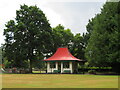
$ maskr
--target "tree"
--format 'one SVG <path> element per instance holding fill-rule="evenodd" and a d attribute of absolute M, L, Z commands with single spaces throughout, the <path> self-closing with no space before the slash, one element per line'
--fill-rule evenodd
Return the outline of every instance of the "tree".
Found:
<path fill-rule="evenodd" d="M 71 43 L 74 36 L 73 35 L 70 29 L 65 29 L 64 26 L 63 26 L 60 24 L 54 28 L 53 29 L 52 33 L 53 31 L 53 46 L 54 48 L 53 51 L 54 49 L 53 54 L 55 52 L 57 48 L 62 47 L 67 47 L 65 46 L 69 47 Z"/>
<path fill-rule="evenodd" d="M 91 34 L 93 30 L 93 23 L 96 17 L 95 17 L 91 19 L 90 18 L 89 22 L 86 27 L 87 32 L 85 33 L 83 33 L 83 39 L 85 47 L 87 46 L 88 42 L 88 41 L 90 38 Z"/>
<path fill-rule="evenodd" d="M 4 47 L 5 45 L 5 55 L 7 58 L 9 60 L 14 62 L 14 66 L 18 66 L 22 65 L 23 61 L 31 62 L 30 63 L 30 71 L 32 74 L 32 64 L 36 57 L 40 56 L 44 56 L 45 54 L 50 52 L 50 48 L 52 45 L 51 43 L 52 39 L 51 35 L 52 31 L 49 23 L 42 10 L 40 10 L 37 6 L 33 6 L 21 5 L 20 10 L 17 10 L 16 12 L 16 16 L 15 20 L 11 20 L 5 25 L 6 27 L 6 29 L 4 29 L 4 33 L 5 37 L 6 37 Z M 21 61 L 21 65 L 20 63 Z"/>
<path fill-rule="evenodd" d="M 75 35 L 73 39 L 73 43 L 72 41 L 73 44 L 71 48 L 71 53 L 76 57 L 84 60 L 85 59 L 84 54 L 85 45 L 84 44 L 83 37 L 79 34 L 81 33 L 79 33 Z"/>
<path fill-rule="evenodd" d="M 52 49 L 53 51 L 52 55 L 56 50 L 57 48 L 62 47 L 68 47 L 71 53 L 76 57 L 81 59 L 85 59 L 84 56 L 84 47 L 85 49 L 84 44 L 83 38 L 79 33 L 74 36 L 70 29 L 65 29 L 64 26 L 63 26 L 60 24 L 54 28 L 53 29 L 52 33 L 53 31 L 53 48 L 55 49 Z"/>
<path fill-rule="evenodd" d="M 42 61 L 44 57 L 43 55 L 36 57 L 35 61 L 33 63 L 33 68 L 41 69 L 45 69 L 46 68 L 45 63 L 46 62 Z"/>
<path fill-rule="evenodd" d="M 96 16 L 93 21 L 92 19 L 93 26 L 92 24 L 93 30 L 92 32 L 89 40 L 88 43 L 86 50 L 86 56 L 90 64 L 96 66 L 108 66 L 117 67 L 116 70 L 120 65 L 120 54 L 119 56 L 120 50 L 120 38 L 119 40 L 120 36 L 119 22 L 120 18 L 120 11 L 119 6 L 120 2 L 106 2 L 106 3 L 101 10 L 101 13 L 96 15 Z"/>

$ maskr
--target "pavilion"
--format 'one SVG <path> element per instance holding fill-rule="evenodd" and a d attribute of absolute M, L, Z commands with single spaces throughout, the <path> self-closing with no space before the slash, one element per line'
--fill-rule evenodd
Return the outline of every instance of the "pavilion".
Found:
<path fill-rule="evenodd" d="M 68 49 L 69 48 L 58 48 L 54 55 L 48 58 L 49 59 L 42 60 L 46 62 L 47 66 L 47 73 L 76 73 L 78 70 L 78 62 L 83 61 L 79 59 L 78 59 L 71 54 Z"/>

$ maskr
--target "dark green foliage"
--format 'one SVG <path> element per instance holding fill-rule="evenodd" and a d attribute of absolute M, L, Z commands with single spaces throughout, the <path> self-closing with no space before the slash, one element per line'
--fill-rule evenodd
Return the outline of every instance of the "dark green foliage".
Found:
<path fill-rule="evenodd" d="M 85 59 L 84 54 L 85 45 L 84 44 L 83 38 L 80 34 L 79 32 L 78 34 L 77 34 L 74 36 L 72 45 L 71 49 L 71 53 L 76 57 L 80 59 L 84 59 L 83 60 Z"/>
<path fill-rule="evenodd" d="M 41 69 L 45 69 L 46 68 L 45 63 L 46 62 L 42 61 L 44 57 L 43 55 L 38 55 L 35 59 L 33 63 L 33 67 L 36 68 Z"/>
<path fill-rule="evenodd" d="M 96 74 L 96 71 L 94 70 L 89 70 L 88 73 L 91 74 Z"/>
<path fill-rule="evenodd" d="M 96 17 L 89 22 L 88 27 L 91 23 L 91 25 L 88 29 L 87 27 L 88 32 L 90 29 L 93 31 L 89 34 L 90 36 L 86 49 L 86 58 L 87 58 L 89 63 L 91 64 L 89 65 L 100 66 L 113 66 L 111 67 L 119 66 L 120 64 L 120 38 L 119 40 L 120 36 L 120 30 L 119 28 L 120 24 L 119 26 L 120 18 L 119 20 L 120 16 L 120 12 L 119 9 L 120 11 L 119 4 L 120 2 L 106 2 L 106 3 L 101 10 L 101 13 L 96 15 Z M 92 27 L 92 30 L 91 28 Z"/>
<path fill-rule="evenodd" d="M 64 70 L 63 73 L 67 73 L 65 74 L 70 73 L 71 73 L 71 70 Z"/>
<path fill-rule="evenodd" d="M 74 36 L 70 29 L 65 29 L 64 26 L 63 26 L 59 24 L 59 25 L 54 28 L 53 29 L 53 49 L 51 49 L 53 53 L 55 52 L 57 48 L 62 47 L 68 47 L 71 53 L 76 57 L 82 59 L 84 59 L 84 42 L 82 36 L 79 34 L 77 34 Z"/>
<path fill-rule="evenodd" d="M 50 25 L 43 12 L 36 6 L 30 6 L 30 7 L 26 5 L 21 5 L 20 10 L 17 10 L 16 12 L 16 16 L 15 20 L 11 20 L 5 25 L 6 27 L 6 29 L 4 29 L 4 34 L 6 38 L 5 41 L 6 41 L 4 45 L 5 49 L 5 57 L 7 57 L 7 59 L 14 62 L 14 66 L 19 67 L 23 67 L 23 62 L 27 62 L 26 61 L 30 63 L 30 72 L 32 72 L 32 64 L 37 57 L 39 56 L 43 56 L 44 53 L 49 53 L 51 45 L 52 45 L 50 41 L 51 41 L 51 35 L 52 31 Z"/>
<path fill-rule="evenodd" d="M 54 70 L 53 73 L 60 73 L 62 71 L 58 70 Z"/>
<path fill-rule="evenodd" d="M 89 22 L 86 27 L 87 31 L 86 33 L 83 33 L 83 42 L 85 46 L 86 47 L 88 43 L 88 41 L 90 37 L 93 30 L 93 23 L 96 17 L 95 17 L 90 20 L 89 21 Z"/>
<path fill-rule="evenodd" d="M 53 29 L 53 45 L 54 49 L 53 50 L 55 50 L 60 47 L 69 47 L 69 45 L 72 41 L 73 37 L 74 37 L 70 29 L 65 29 L 64 26 L 63 26 L 60 24 L 54 28 Z M 54 52 L 56 51 L 52 51 Z"/>

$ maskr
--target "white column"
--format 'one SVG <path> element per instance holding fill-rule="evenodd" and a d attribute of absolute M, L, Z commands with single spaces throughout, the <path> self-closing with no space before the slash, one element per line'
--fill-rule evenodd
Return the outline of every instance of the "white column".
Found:
<path fill-rule="evenodd" d="M 50 69 L 50 64 L 51 63 L 47 62 L 47 73 L 49 73 Z"/>
<path fill-rule="evenodd" d="M 56 70 L 58 70 L 58 62 L 56 62 Z"/>
<path fill-rule="evenodd" d="M 63 62 L 61 62 L 61 73 L 63 73 Z"/>
<path fill-rule="evenodd" d="M 70 67 L 71 73 L 73 73 L 72 66 L 72 62 L 69 63 Z"/>

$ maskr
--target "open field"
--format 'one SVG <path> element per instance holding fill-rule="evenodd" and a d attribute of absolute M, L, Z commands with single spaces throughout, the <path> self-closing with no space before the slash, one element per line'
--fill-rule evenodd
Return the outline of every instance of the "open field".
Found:
<path fill-rule="evenodd" d="M 77 75 L 71 74 L 4 74 L 2 75 L 3 79 L 3 83 L 2 81 L 3 88 L 118 88 L 118 76 L 98 75 L 81 75 L 75 74 Z"/>

